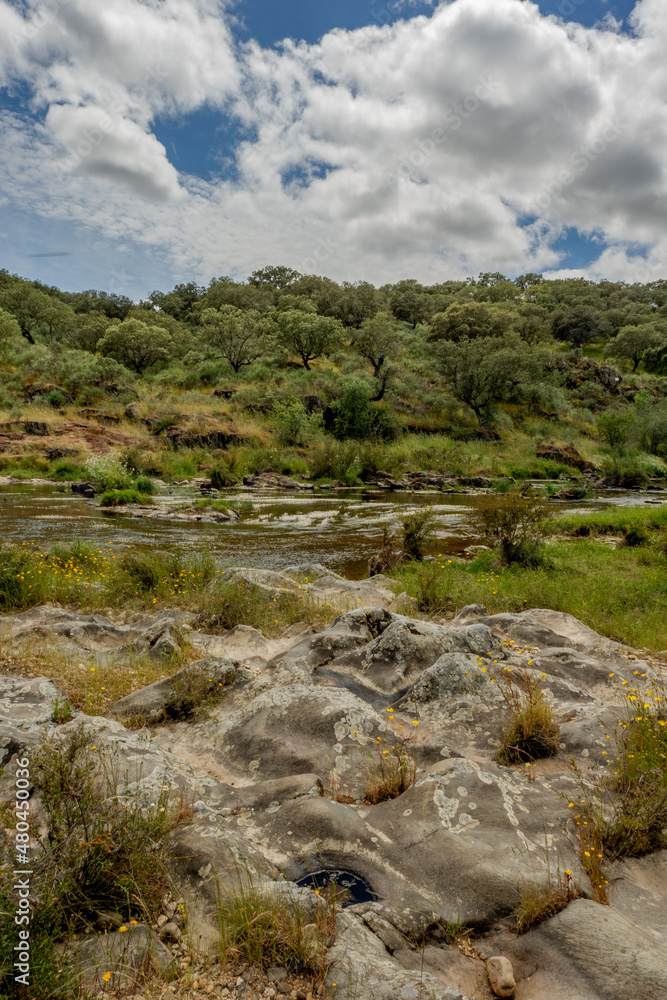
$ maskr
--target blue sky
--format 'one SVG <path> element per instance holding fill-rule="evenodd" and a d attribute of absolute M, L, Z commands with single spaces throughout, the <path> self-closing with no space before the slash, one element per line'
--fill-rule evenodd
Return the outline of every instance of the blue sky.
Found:
<path fill-rule="evenodd" d="M 334 3 L 201 0 L 166 0 L 158 9 L 134 0 L 110 0 L 98 10 L 84 0 L 54 1 L 47 14 L 37 0 L 0 0 L 0 35 L 12 41 L 0 53 L 0 101 L 3 158 L 0 164 L 0 266 L 65 287 L 97 286 L 137 296 L 193 278 L 202 282 L 225 272 L 243 278 L 256 266 L 277 262 L 347 280 L 387 281 L 410 275 L 429 281 L 492 269 L 512 274 L 527 270 L 632 279 L 628 267 L 664 271 L 665 72 L 661 46 L 667 22 L 663 0 L 640 0 L 631 24 L 632 0 L 544 0 L 535 6 L 515 0 L 455 0 L 441 5 L 414 0 L 339 0 Z M 549 16 L 571 24 L 567 31 Z"/>

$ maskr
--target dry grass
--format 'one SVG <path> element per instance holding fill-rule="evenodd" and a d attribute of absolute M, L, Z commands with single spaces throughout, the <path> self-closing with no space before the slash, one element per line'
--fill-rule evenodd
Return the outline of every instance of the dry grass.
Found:
<path fill-rule="evenodd" d="M 416 747 L 413 739 L 394 735 L 389 738 L 377 737 L 371 751 L 368 772 L 368 781 L 364 793 L 364 801 L 370 804 L 375 804 L 395 798 L 408 789 L 416 780 L 417 770 Z M 418 720 L 414 720 L 414 726 L 418 725 Z"/>
<path fill-rule="evenodd" d="M 184 665 L 182 659 L 176 658 L 169 664 L 157 663 L 146 656 L 128 658 L 123 664 L 92 661 L 83 654 L 80 660 L 52 646 L 52 640 L 45 636 L 32 636 L 24 640 L 0 643 L 0 674 L 28 677 L 46 676 L 66 694 L 73 709 L 94 716 L 107 716 L 112 705 L 122 697 L 173 674 Z M 64 718 L 54 721 L 68 721 Z M 186 655 L 191 659 L 192 653 Z"/>
<path fill-rule="evenodd" d="M 541 689 L 540 680 L 531 678 L 525 669 L 518 677 L 513 675 L 511 668 L 505 667 L 502 676 L 497 678 L 498 687 L 504 698 L 509 714 L 509 719 L 504 729 L 502 747 L 498 754 L 498 761 L 503 764 L 530 763 L 537 759 L 557 755 L 559 747 L 559 728 L 553 717 L 551 707 Z"/>
<path fill-rule="evenodd" d="M 524 933 L 561 911 L 573 900 L 579 897 L 581 893 L 574 885 L 571 872 L 567 870 L 562 877 L 559 872 L 554 880 L 549 874 L 548 880 L 544 885 L 532 882 L 524 884 L 516 914 L 515 931 L 520 934 Z"/>
<path fill-rule="evenodd" d="M 326 970 L 326 952 L 333 942 L 335 934 L 335 919 L 338 906 L 336 897 L 319 901 L 317 907 L 307 910 L 289 894 L 290 885 L 285 884 L 283 892 L 278 882 L 275 892 L 269 893 L 262 889 L 253 873 L 247 870 L 240 870 L 234 888 L 223 893 L 218 882 L 218 899 L 217 903 L 220 959 L 223 965 L 241 961 L 252 967 L 268 970 L 272 965 L 307 972 L 313 984 L 323 987 Z"/>

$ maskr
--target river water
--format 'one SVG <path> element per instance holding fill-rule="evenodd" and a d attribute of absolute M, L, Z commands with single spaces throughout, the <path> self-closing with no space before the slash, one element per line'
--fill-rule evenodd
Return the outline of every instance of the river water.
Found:
<path fill-rule="evenodd" d="M 72 494 L 68 484 L 47 486 L 0 485 L 0 536 L 3 540 L 28 541 L 43 544 L 80 538 L 104 546 L 122 547 L 137 545 L 210 551 L 221 564 L 255 565 L 278 569 L 293 563 L 318 562 L 354 580 L 367 575 L 367 559 L 380 548 L 385 527 L 397 546 L 402 518 L 427 504 L 432 504 L 437 518 L 435 552 L 458 553 L 471 542 L 469 516 L 478 499 L 474 494 L 440 494 L 436 492 L 383 492 L 361 488 L 321 491 L 231 490 L 226 494 L 232 505 L 240 501 L 251 501 L 253 508 L 234 523 L 206 523 L 147 519 L 105 512 L 93 502 Z M 608 490 L 595 499 L 574 503 L 553 502 L 569 512 L 599 509 L 609 504 L 636 505 L 651 500 L 667 500 L 667 495 Z M 200 494 L 192 487 L 174 487 L 155 495 L 155 502 L 169 506 L 191 501 Z"/>

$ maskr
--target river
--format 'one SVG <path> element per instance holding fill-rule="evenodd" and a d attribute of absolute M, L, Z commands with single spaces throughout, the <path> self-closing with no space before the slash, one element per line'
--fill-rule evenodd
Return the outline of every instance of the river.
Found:
<path fill-rule="evenodd" d="M 0 528 L 2 540 L 34 542 L 43 545 L 80 538 L 104 546 L 120 547 L 142 545 L 164 548 L 198 549 L 211 552 L 219 563 L 251 565 L 279 569 L 292 563 L 319 562 L 353 580 L 367 575 L 367 559 L 380 548 L 385 527 L 398 548 L 401 518 L 431 503 L 436 513 L 436 552 L 458 553 L 470 543 L 469 514 L 479 498 L 473 494 L 442 494 L 435 492 L 384 492 L 363 488 L 322 491 L 231 490 L 226 494 L 232 505 L 241 501 L 250 501 L 254 507 L 234 523 L 205 523 L 147 519 L 105 512 L 91 501 L 72 494 L 68 484 L 50 486 L 26 484 L 0 485 Z M 595 499 L 575 503 L 553 502 L 569 512 L 599 509 L 609 504 L 633 505 L 645 503 L 646 499 L 665 500 L 667 495 L 607 490 Z M 200 494 L 192 487 L 172 487 L 155 495 L 156 503 L 170 506 L 191 501 Z"/>

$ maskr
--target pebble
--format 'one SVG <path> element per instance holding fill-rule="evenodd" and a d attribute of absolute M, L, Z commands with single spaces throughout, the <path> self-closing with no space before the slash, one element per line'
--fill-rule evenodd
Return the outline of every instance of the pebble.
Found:
<path fill-rule="evenodd" d="M 487 960 L 487 973 L 492 990 L 497 997 L 510 997 L 514 995 L 516 987 L 512 964 L 505 956 L 493 956 Z"/>

